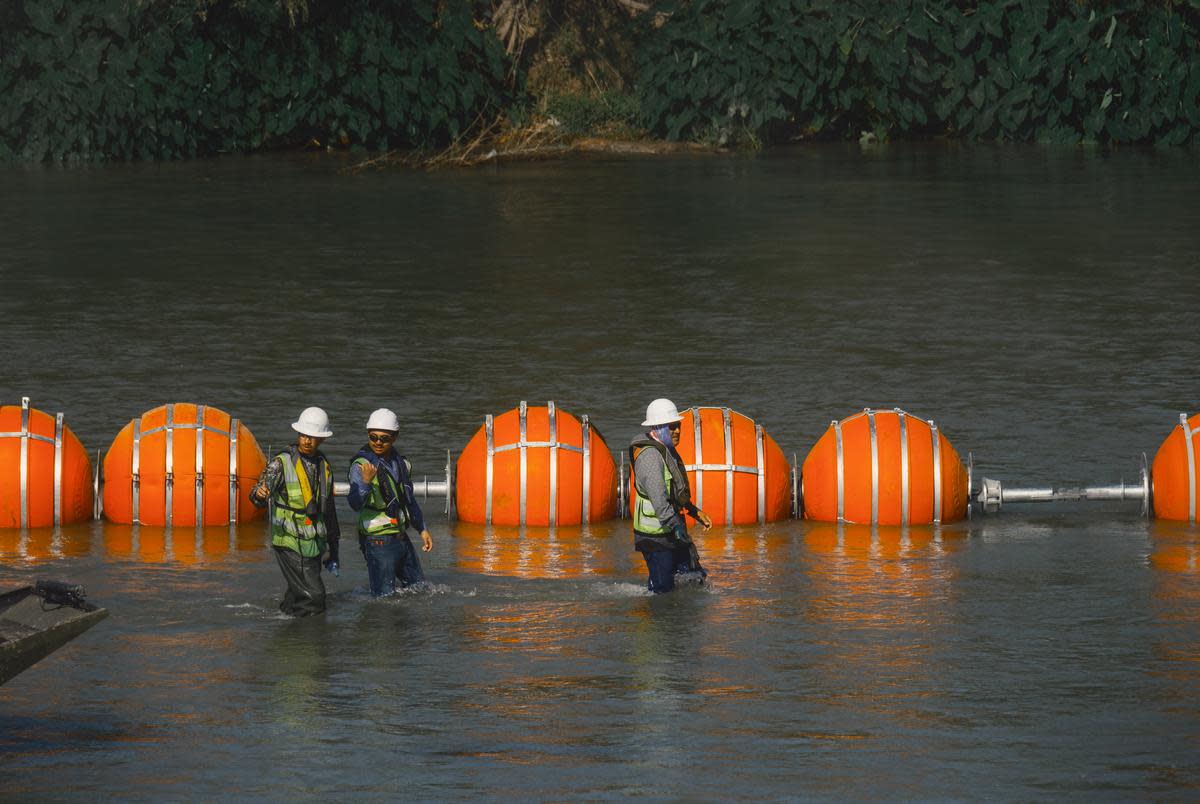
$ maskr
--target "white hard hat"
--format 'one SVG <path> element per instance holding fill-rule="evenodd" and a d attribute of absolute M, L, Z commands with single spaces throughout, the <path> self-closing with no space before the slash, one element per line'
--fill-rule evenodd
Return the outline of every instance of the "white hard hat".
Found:
<path fill-rule="evenodd" d="M 660 398 L 653 401 L 647 406 L 646 419 L 641 426 L 650 427 L 681 421 L 682 418 L 673 402 L 665 398 Z"/>
<path fill-rule="evenodd" d="M 399 422 L 394 412 L 389 409 L 381 408 L 372 412 L 367 422 L 366 430 L 382 430 L 386 431 L 397 432 L 400 428 Z"/>
<path fill-rule="evenodd" d="M 302 411 L 297 421 L 291 424 L 292 429 L 299 433 L 313 437 L 326 438 L 332 436 L 329 426 L 329 418 L 325 411 L 318 407 L 308 407 Z"/>

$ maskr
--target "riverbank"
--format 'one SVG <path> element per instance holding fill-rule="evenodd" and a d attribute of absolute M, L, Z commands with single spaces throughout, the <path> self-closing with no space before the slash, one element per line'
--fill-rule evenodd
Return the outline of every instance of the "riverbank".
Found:
<path fill-rule="evenodd" d="M 119 0 L 80 0 L 71 4 L 29 3 L 0 7 L 0 161 L 162 160 L 295 148 L 311 143 L 382 153 L 424 151 L 466 161 L 556 153 L 582 137 L 740 147 L 813 140 L 886 141 L 940 139 L 1067 144 L 1189 144 L 1200 137 L 1200 9 L 1171 2 L 1019 5 L 991 0 L 965 10 L 952 0 L 923 3 L 814 4 L 809 0 L 593 4 L 564 0 L 560 9 L 533 0 L 457 3 L 437 7 L 381 6 L 366 0 L 211 2 L 176 0 L 131 5 Z M 556 119 L 572 138 L 565 142 L 541 123 Z M 492 120 L 506 120 L 511 136 L 485 130 Z"/>

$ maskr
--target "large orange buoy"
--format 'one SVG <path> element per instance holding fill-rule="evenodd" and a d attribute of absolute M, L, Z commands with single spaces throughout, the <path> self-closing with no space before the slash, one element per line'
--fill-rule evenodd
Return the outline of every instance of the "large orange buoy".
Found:
<path fill-rule="evenodd" d="M 129 422 L 117 435 L 104 458 L 104 516 L 116 523 L 172 526 L 219 525 L 247 522 L 264 515 L 248 501 L 248 490 L 264 469 L 266 460 L 252 433 L 238 420 L 218 408 L 188 403 L 162 405 Z"/>
<path fill-rule="evenodd" d="M 692 407 L 682 413 L 680 442 L 677 448 L 687 470 L 693 502 L 712 518 L 714 523 L 747 524 L 775 521 L 787 518 L 791 515 L 791 470 L 782 450 L 763 428 L 748 417 L 726 407 Z M 631 507 L 637 498 L 631 493 Z"/>
<path fill-rule="evenodd" d="M 1155 455 L 1151 470 L 1153 511 L 1156 517 L 1164 519 L 1195 522 L 1197 518 L 1198 480 L 1200 465 L 1197 438 L 1200 433 L 1200 413 L 1190 417 L 1181 413 L 1179 417 L 1179 423 L 1166 438 Z"/>
<path fill-rule="evenodd" d="M 93 517 L 93 476 L 91 463 L 80 441 L 64 423 L 62 412 L 54 416 L 30 407 L 27 396 L 19 406 L 0 406 L 0 528 L 36 528 L 79 522 Z"/>
<path fill-rule="evenodd" d="M 612 518 L 616 511 L 616 467 L 605 441 L 585 415 L 578 418 L 556 407 L 553 402 L 531 407 L 522 401 L 519 407 L 495 417 L 487 415 L 483 426 L 474 434 L 457 461 L 456 505 L 461 521 L 509 525 L 566 526 Z"/>
<path fill-rule="evenodd" d="M 868 409 L 831 424 L 806 457 L 801 474 L 803 517 L 819 521 L 893 525 L 929 524 L 959 520 L 966 516 L 969 491 L 968 474 L 955 450 L 933 421 L 924 421 L 901 410 L 879 411 Z"/>

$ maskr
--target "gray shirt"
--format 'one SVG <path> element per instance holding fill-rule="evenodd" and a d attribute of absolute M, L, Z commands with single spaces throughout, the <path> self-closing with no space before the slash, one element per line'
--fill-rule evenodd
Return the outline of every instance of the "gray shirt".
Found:
<path fill-rule="evenodd" d="M 644 448 L 639 451 L 634 462 L 635 487 L 652 503 L 657 520 L 668 528 L 685 527 L 685 522 L 675 510 L 668 497 L 664 473 L 665 467 L 663 457 L 656 449 Z"/>

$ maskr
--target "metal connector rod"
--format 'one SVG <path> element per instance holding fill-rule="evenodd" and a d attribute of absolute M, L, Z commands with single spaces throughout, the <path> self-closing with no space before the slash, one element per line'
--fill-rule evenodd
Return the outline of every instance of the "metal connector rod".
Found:
<path fill-rule="evenodd" d="M 425 477 L 421 479 L 412 479 L 414 495 L 421 498 L 438 497 L 446 497 L 449 493 L 449 482 L 445 479 L 431 479 Z M 334 495 L 341 497 L 348 496 L 350 489 L 350 484 L 346 482 L 334 482 Z"/>
<path fill-rule="evenodd" d="M 450 515 L 454 493 L 453 465 L 450 452 L 448 449 L 446 454 L 445 475 L 440 479 L 430 479 L 427 475 L 420 479 L 410 478 L 413 485 L 414 496 L 426 499 L 433 497 L 446 497 L 445 514 Z M 350 482 L 334 482 L 333 487 L 334 496 L 347 497 L 350 490 Z"/>
<path fill-rule="evenodd" d="M 1115 484 L 1076 487 L 1062 486 L 1017 488 L 1005 486 L 1001 481 L 982 477 L 978 491 L 971 489 L 970 495 L 985 513 L 995 513 L 1006 503 L 1020 503 L 1086 501 L 1137 500 L 1142 501 L 1142 515 L 1147 515 L 1150 509 L 1150 478 L 1145 454 L 1142 454 L 1141 481 L 1136 484 L 1119 483 Z"/>

